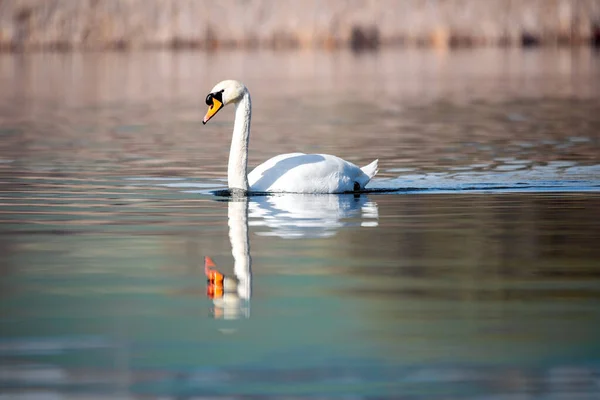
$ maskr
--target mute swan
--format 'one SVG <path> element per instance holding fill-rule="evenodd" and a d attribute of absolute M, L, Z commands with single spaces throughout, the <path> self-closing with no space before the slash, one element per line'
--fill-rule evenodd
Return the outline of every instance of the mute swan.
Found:
<path fill-rule="evenodd" d="M 244 194 L 248 192 L 328 193 L 356 192 L 364 189 L 366 185 L 377 172 L 378 159 L 361 168 L 352 163 L 332 155 L 295 153 L 283 154 L 274 157 L 263 163 L 247 175 L 247 163 L 251 118 L 251 96 L 245 85 L 235 80 L 226 80 L 217 84 L 206 97 L 206 103 L 209 107 L 203 121 L 204 125 L 222 108 L 232 102 L 235 106 L 235 119 L 228 165 L 228 187 L 232 193 Z"/>

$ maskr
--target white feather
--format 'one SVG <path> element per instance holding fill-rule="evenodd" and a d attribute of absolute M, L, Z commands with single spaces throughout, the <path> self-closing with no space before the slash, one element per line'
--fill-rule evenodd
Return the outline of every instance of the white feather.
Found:
<path fill-rule="evenodd" d="M 258 166 L 247 176 L 247 159 L 251 120 L 251 99 L 248 90 L 242 83 L 230 79 L 219 83 L 213 89 L 211 93 L 217 93 L 222 91 L 223 105 L 234 103 L 236 108 L 233 134 L 228 167 L 228 185 L 230 189 L 259 192 L 318 193 L 338 193 L 354 191 L 356 189 L 363 190 L 366 185 L 377 172 L 378 159 L 368 165 L 361 168 L 352 163 L 332 155 L 294 153 L 278 155 Z"/>
<path fill-rule="evenodd" d="M 320 193 L 337 193 L 354 191 L 355 182 L 357 182 L 362 190 L 374 174 L 368 175 L 354 164 L 332 155 L 324 154 L 289 153 L 276 156 L 258 166 L 248 175 L 248 179 L 251 191 L 264 192 Z"/>

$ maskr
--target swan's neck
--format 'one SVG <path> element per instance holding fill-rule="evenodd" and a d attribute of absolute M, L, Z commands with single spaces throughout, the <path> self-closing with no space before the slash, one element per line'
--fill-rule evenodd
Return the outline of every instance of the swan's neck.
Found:
<path fill-rule="evenodd" d="M 233 200 L 228 203 L 228 216 L 229 234 L 234 260 L 234 272 L 239 282 L 237 288 L 239 296 L 244 299 L 250 299 L 251 293 L 251 268 L 252 260 L 250 254 L 250 247 L 248 231 L 248 198 L 246 197 L 237 201 Z"/>
<path fill-rule="evenodd" d="M 235 104 L 235 119 L 231 146 L 229 158 L 228 171 L 228 187 L 232 190 L 236 189 L 244 191 L 248 190 L 247 166 L 248 148 L 251 120 L 251 100 L 249 92 L 246 90 L 241 100 Z"/>

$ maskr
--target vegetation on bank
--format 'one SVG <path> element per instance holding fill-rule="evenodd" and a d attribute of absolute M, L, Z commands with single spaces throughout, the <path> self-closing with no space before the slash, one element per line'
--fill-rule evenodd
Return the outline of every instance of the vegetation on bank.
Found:
<path fill-rule="evenodd" d="M 80 49 L 116 49 L 123 50 L 141 48 L 206 49 L 233 48 L 338 48 L 369 49 L 393 45 L 446 47 L 467 46 L 511 46 L 600 44 L 600 0 L 292 0 L 76 0 L 0 0 L 0 49 L 12 51 L 47 49 L 63 50 Z"/>

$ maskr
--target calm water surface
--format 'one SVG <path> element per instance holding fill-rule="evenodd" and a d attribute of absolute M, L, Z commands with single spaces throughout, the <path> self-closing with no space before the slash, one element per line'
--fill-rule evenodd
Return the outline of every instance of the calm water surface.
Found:
<path fill-rule="evenodd" d="M 0 55 L 0 399 L 116 399 L 218 398 L 246 394 L 260 398 L 279 397 L 449 399 L 595 399 L 600 397 L 600 74 L 600 56 L 589 49 L 536 51 L 488 50 L 449 52 L 405 51 L 370 54 L 332 53 L 115 53 Z M 249 163 L 253 166 L 278 153 L 293 151 L 333 153 L 362 165 L 379 157 L 381 170 L 369 193 L 360 195 L 285 195 L 230 201 L 211 192 L 224 188 L 233 114 L 229 108 L 203 127 L 204 97 L 217 81 L 226 78 L 241 79 L 252 91 L 254 111 Z M 208 297 L 203 257 L 210 256 L 224 274 L 238 281 L 223 297 Z"/>

